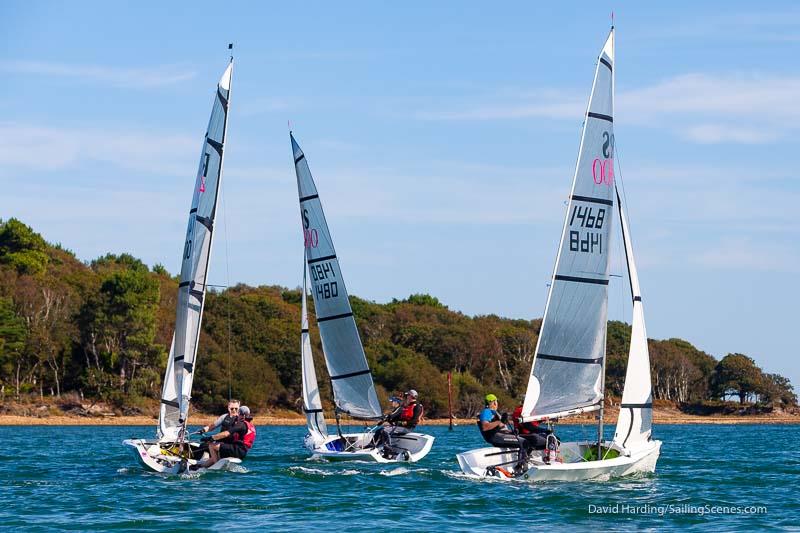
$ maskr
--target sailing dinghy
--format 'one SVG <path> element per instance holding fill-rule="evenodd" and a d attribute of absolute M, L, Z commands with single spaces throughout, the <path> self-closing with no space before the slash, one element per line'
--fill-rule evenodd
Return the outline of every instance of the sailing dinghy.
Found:
<path fill-rule="evenodd" d="M 520 465 L 517 449 L 488 447 L 457 454 L 462 472 L 482 477 L 572 481 L 616 477 L 639 473 L 654 472 L 662 443 L 651 437 L 652 397 L 649 357 L 641 295 L 625 211 L 614 181 L 614 143 L 613 124 L 614 90 L 614 30 L 613 26 L 597 62 L 593 87 L 584 124 L 576 169 L 541 329 L 522 412 L 524 422 L 549 421 L 576 414 L 599 411 L 598 438 L 594 441 L 560 443 L 548 436 L 548 450 L 531 451 L 526 462 Z M 609 267 L 609 241 L 615 199 L 622 233 L 633 308 L 631 341 L 624 388 L 615 435 L 611 442 L 603 441 L 602 437 Z"/>
<path fill-rule="evenodd" d="M 143 467 L 153 471 L 172 474 L 184 472 L 188 466 L 207 459 L 208 453 L 203 453 L 199 442 L 190 442 L 187 427 L 193 379 L 196 368 L 196 359 L 212 245 L 214 224 L 221 181 L 227 127 L 233 65 L 233 57 L 218 83 L 211 116 L 205 137 L 193 193 L 183 254 L 179 287 L 175 330 L 169 355 L 162 391 L 160 411 L 156 439 L 131 439 L 123 441 Z M 221 470 L 232 464 L 242 462 L 237 458 L 222 458 L 208 469 Z"/>
<path fill-rule="evenodd" d="M 359 433 L 341 433 L 340 414 L 366 421 L 380 421 L 382 412 L 350 304 L 337 257 L 318 194 L 304 154 L 290 132 L 290 137 L 296 172 L 305 250 L 302 303 L 301 332 L 301 360 L 304 410 L 306 414 L 308 431 L 304 444 L 314 455 L 333 460 L 362 460 L 383 463 L 421 460 L 430 450 L 434 441 L 433 436 L 414 432 L 391 437 L 391 445 L 374 444 L 375 428 Z M 306 303 L 307 279 L 306 271 L 310 272 L 313 298 L 324 356 L 333 391 L 337 426 L 335 435 L 329 434 L 325 422 L 311 349 Z"/>

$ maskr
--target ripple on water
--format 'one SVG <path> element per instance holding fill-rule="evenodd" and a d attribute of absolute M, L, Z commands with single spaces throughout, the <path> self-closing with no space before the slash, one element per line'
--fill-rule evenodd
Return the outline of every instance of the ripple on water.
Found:
<path fill-rule="evenodd" d="M 397 517 L 403 517 L 405 526 L 411 530 L 529 528 L 556 524 L 584 528 L 664 529 L 758 529 L 766 526 L 791 527 L 800 523 L 800 495 L 797 481 L 800 465 L 795 449 L 800 441 L 800 426 L 656 426 L 654 435 L 665 442 L 655 475 L 581 483 L 548 483 L 476 478 L 460 472 L 454 454 L 483 445 L 474 427 L 426 428 L 437 440 L 430 454 L 419 463 L 386 465 L 364 462 L 333 462 L 309 456 L 302 447 L 303 427 L 259 427 L 259 441 L 236 472 L 207 472 L 170 476 L 147 473 L 133 461 L 119 442 L 142 428 L 21 427 L 0 429 L 0 440 L 5 444 L 0 463 L 0 476 L 4 505 L 0 507 L 0 523 L 9 528 L 102 529 L 203 529 L 225 524 L 236 530 L 246 528 L 230 520 L 232 513 L 249 511 L 247 528 L 275 529 L 294 524 L 305 528 L 329 526 L 332 519 L 352 530 L 395 529 Z M 663 513 L 651 509 L 666 506 L 766 505 L 767 515 Z M 578 439 L 592 433 L 593 428 L 566 425 L 559 430 L 563 439 Z M 652 512 L 595 513 L 591 507 L 626 505 Z M 30 442 L 57 442 L 61 445 L 31 449 Z M 30 502 L 36 502 L 36 513 L 30 513 Z"/>

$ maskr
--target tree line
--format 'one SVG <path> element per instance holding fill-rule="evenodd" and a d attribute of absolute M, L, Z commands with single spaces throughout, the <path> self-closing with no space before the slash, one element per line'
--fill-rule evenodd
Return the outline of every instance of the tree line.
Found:
<path fill-rule="evenodd" d="M 0 393 L 2 399 L 71 394 L 113 405 L 124 413 L 152 412 L 158 401 L 174 324 L 178 279 L 159 264 L 151 268 L 129 254 L 107 255 L 84 264 L 61 245 L 52 245 L 18 219 L 0 220 Z M 351 296 L 353 310 L 381 401 L 392 393 L 413 388 L 419 391 L 428 416 L 445 416 L 448 409 L 447 373 L 451 373 L 455 414 L 469 418 L 483 407 L 483 395 L 492 390 L 506 407 L 519 403 L 525 391 L 542 320 L 507 319 L 492 315 L 470 317 L 449 309 L 432 295 L 416 294 L 384 305 Z M 207 293 L 193 394 L 194 407 L 206 411 L 218 410 L 230 396 L 242 398 L 256 408 L 280 407 L 301 411 L 301 376 L 299 355 L 300 289 L 239 285 Z M 741 403 L 754 402 L 775 407 L 797 405 L 791 382 L 780 375 L 764 373 L 750 356 L 732 353 L 719 360 L 679 338 L 649 341 L 654 398 L 686 404 L 737 397 Z M 606 388 L 609 395 L 622 395 L 631 326 L 613 320 L 608 327 Z M 331 393 L 311 306 L 313 348 L 322 396 L 329 409 Z"/>

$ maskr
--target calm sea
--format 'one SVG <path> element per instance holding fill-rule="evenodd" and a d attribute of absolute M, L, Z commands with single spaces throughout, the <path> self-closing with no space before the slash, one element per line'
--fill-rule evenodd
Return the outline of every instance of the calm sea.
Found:
<path fill-rule="evenodd" d="M 164 477 L 141 470 L 120 443 L 124 438 L 150 436 L 154 427 L 0 427 L 0 527 L 33 530 L 218 530 L 245 529 L 290 530 L 323 527 L 386 531 L 402 527 L 411 531 L 529 529 L 537 525 L 553 531 L 568 525 L 587 528 L 661 529 L 666 528 L 740 530 L 767 527 L 800 528 L 800 426 L 672 426 L 655 426 L 656 437 L 665 442 L 655 475 L 601 482 L 553 483 L 507 482 L 469 479 L 459 472 L 454 453 L 483 445 L 475 427 L 425 427 L 437 439 L 431 453 L 419 463 L 406 466 L 311 461 L 302 447 L 303 427 L 259 427 L 257 444 L 246 459 L 241 472 L 217 472 L 181 477 Z M 594 429 L 588 426 L 561 426 L 561 439 L 591 438 Z"/>

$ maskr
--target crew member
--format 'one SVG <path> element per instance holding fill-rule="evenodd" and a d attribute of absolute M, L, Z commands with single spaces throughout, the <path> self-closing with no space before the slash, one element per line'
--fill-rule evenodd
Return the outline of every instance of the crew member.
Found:
<path fill-rule="evenodd" d="M 522 418 L 522 413 L 523 405 L 519 404 L 512 413 L 512 420 L 516 433 L 525 440 L 529 449 L 536 450 L 544 450 L 546 447 L 546 440 L 549 432 L 547 428 L 541 426 L 540 421 L 524 422 Z"/>
<path fill-rule="evenodd" d="M 525 440 L 515 435 L 512 430 L 508 425 L 508 417 L 507 413 L 499 414 L 497 410 L 498 406 L 498 401 L 496 395 L 490 393 L 485 396 L 485 407 L 481 412 L 479 416 L 478 426 L 483 437 L 487 442 L 497 447 L 514 448 L 519 448 L 519 465 L 523 466 L 527 458 Z"/>
<path fill-rule="evenodd" d="M 238 410 L 239 414 L 227 431 L 222 431 L 210 437 L 209 450 L 210 457 L 206 462 L 193 465 L 190 469 L 208 468 L 223 458 L 232 457 L 243 459 L 254 442 L 256 434 L 255 427 L 252 423 L 252 417 L 248 406 L 241 406 Z"/>

